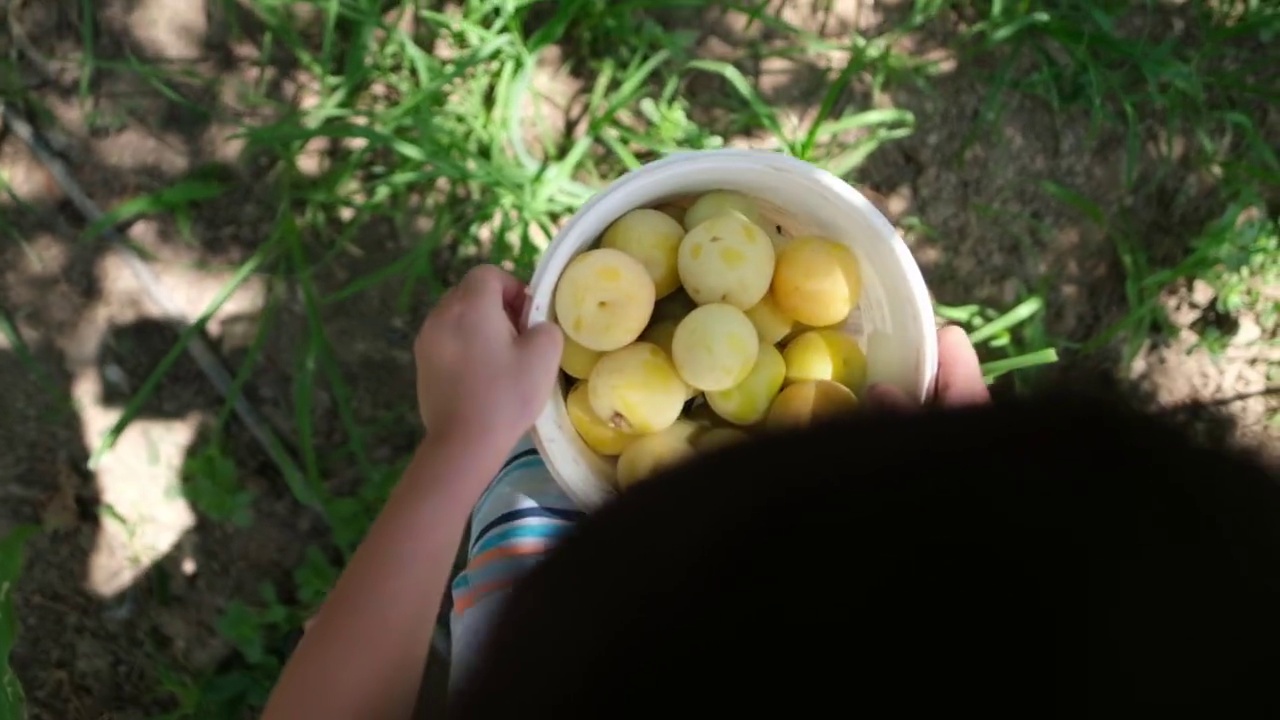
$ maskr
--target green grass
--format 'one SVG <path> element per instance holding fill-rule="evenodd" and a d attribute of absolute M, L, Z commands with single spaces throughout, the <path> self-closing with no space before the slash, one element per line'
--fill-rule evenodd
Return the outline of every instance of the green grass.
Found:
<path fill-rule="evenodd" d="M 26 540 L 37 531 L 35 527 L 23 526 L 9 532 L 6 536 L 0 539 L 0 720 L 21 720 L 25 715 L 24 693 L 21 684 L 9 665 L 10 655 L 18 638 L 18 624 L 13 605 L 13 595 L 22 570 L 23 550 Z"/>
<path fill-rule="evenodd" d="M 765 97 L 738 64 L 693 55 L 698 13 L 713 3 L 690 0 L 466 0 L 447 7 L 423 1 L 327 0 L 308 3 L 316 12 L 304 23 L 294 14 L 300 4 L 278 0 L 245 0 L 266 58 L 287 57 L 315 86 L 314 100 L 302 108 L 255 87 L 251 105 L 272 110 L 277 119 L 241 130 L 279 211 L 234 278 L 194 326 L 198 331 L 241 281 L 265 272 L 278 287 L 258 336 L 233 372 L 237 391 L 258 373 L 281 294 L 300 300 L 305 333 L 293 363 L 291 458 L 283 477 L 300 504 L 324 517 L 330 539 L 309 549 L 285 591 L 265 585 L 258 597 L 233 602 L 217 626 L 238 654 L 213 675 L 196 675 L 157 659 L 158 691 L 173 703 L 169 718 L 229 718 L 261 705 L 300 621 L 316 608 L 398 476 L 399 462 L 377 461 L 371 451 L 398 431 L 361 415 L 356 401 L 360 369 L 340 365 L 328 319 L 342 304 L 374 292 L 394 297 L 394 313 L 411 314 L 477 259 L 507 263 L 526 276 L 556 227 L 598 189 L 627 170 L 679 149 L 720 147 L 734 137 L 753 136 L 850 179 L 877 150 L 912 134 L 922 122 L 908 111 L 855 100 L 932 83 L 940 68 L 896 49 L 897 40 L 922 28 L 946 27 L 960 62 L 983 61 L 995 69 L 970 141 L 979 143 L 1014 98 L 1034 98 L 1069 118 L 1084 117 L 1093 136 L 1123 138 L 1123 199 L 1140 199 L 1177 173 L 1209 172 L 1220 212 L 1187 231 L 1186 247 L 1172 257 L 1152 252 L 1123 203 L 1048 180 L 1042 192 L 1109 234 L 1124 270 L 1126 299 L 1121 318 L 1096 337 L 1075 340 L 1087 353 L 1121 346 L 1128 352 L 1168 326 L 1158 299 L 1169 286 L 1193 277 L 1212 283 L 1224 314 L 1258 311 L 1268 338 L 1276 337 L 1275 307 L 1264 293 L 1280 274 L 1276 227 L 1266 190 L 1280 185 L 1280 167 L 1252 109 L 1280 96 L 1257 62 L 1239 62 L 1243 50 L 1280 37 L 1280 8 L 1265 2 L 1190 3 L 1185 39 L 1135 27 L 1135 16 L 1164 12 L 1165 3 L 1116 1 L 916 2 L 906 21 L 873 37 L 820 38 L 781 20 L 760 0 L 713 4 L 769 32 L 771 41 L 743 44 L 736 59 L 799 58 L 817 61 L 827 75 L 803 126 Z M 1032 387 L 1064 341 L 1046 329 L 1047 293 L 1028 291 L 1009 307 L 938 306 L 939 316 L 967 327 L 982 353 L 989 380 L 1011 372 L 1018 388 Z M 252 496 L 236 482 L 237 467 L 221 441 L 232 416 L 229 404 L 219 413 L 212 442 L 192 451 L 185 470 L 188 497 L 213 522 L 252 523 Z M 144 215 L 165 214 L 183 222 L 230 189 L 225 179 L 197 175 L 119 206 L 85 235 Z M 185 76 L 130 58 L 95 58 L 92 13 L 86 11 L 81 99 L 91 96 L 94 74 L 131 70 L 164 97 L 187 104 L 178 89 Z M 555 50 L 582 87 L 571 122 L 540 106 L 533 72 Z M 93 457 L 107 451 L 171 368 L 189 333 L 146 380 Z M 341 441 L 317 434 L 316 387 L 326 390 Z M 330 143 L 322 173 L 304 174 L 297 161 L 317 139 Z M 355 257 L 387 258 L 349 277 L 334 272 Z M 408 242 L 408 250 L 386 257 L 386 221 Z M 328 482 L 336 473 L 359 478 L 355 493 L 336 494 Z M 1188 141 L 1183 155 L 1156 140 L 1175 136 Z M 0 628 L 12 620 L 11 609 L 0 600 Z"/>
<path fill-rule="evenodd" d="M 1045 183 L 1044 191 L 1108 233 L 1124 270 L 1128 312 L 1110 328 L 1083 344 L 1090 352 L 1121 342 L 1126 360 L 1134 356 L 1145 339 L 1171 329 L 1160 303 L 1161 293 L 1179 279 L 1206 278 L 1223 297 L 1259 291 L 1268 272 L 1274 281 L 1275 254 L 1250 245 L 1256 225 L 1268 223 L 1267 195 L 1280 185 L 1280 162 L 1275 153 L 1276 141 L 1258 124 L 1267 107 L 1280 98 L 1280 80 L 1262 68 L 1277 61 L 1276 53 L 1267 51 L 1280 34 L 1280 5 L 1254 0 L 1196 1 L 1177 9 L 1160 0 L 1093 0 L 1075 1 L 1023 0 L 1015 2 L 931 3 L 934 17 L 948 7 L 965 9 L 975 21 L 966 31 L 979 50 L 1000 59 L 984 108 L 989 122 L 998 123 L 1005 104 L 1015 93 L 1038 97 L 1062 114 L 1086 113 L 1092 137 L 1120 137 L 1124 145 L 1121 197 L 1099 197 L 1054 183 Z M 1154 197 L 1169 183 L 1200 172 L 1213 177 L 1215 201 L 1233 218 L 1247 209 L 1262 216 L 1252 225 L 1217 219 L 1206 227 L 1188 229 L 1185 246 L 1172 258 L 1154 256 L 1143 236 L 1151 230 L 1140 225 L 1128 208 Z M 1252 267 L 1252 275 L 1242 276 L 1242 269 L 1260 261 L 1272 269 Z M 1241 260 L 1241 247 L 1249 247 L 1249 260 Z"/>

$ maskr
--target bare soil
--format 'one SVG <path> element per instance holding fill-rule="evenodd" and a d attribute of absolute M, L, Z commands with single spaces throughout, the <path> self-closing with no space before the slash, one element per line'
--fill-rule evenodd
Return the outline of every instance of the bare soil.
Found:
<path fill-rule="evenodd" d="M 243 529 L 198 518 L 182 498 L 181 460 L 203 442 L 221 403 L 196 367 L 183 358 L 96 473 L 84 469 L 88 455 L 177 335 L 112 249 L 80 237 L 84 223 L 53 180 L 11 132 L 0 129 L 0 171 L 27 206 L 0 197 L 0 221 L 23 241 L 0 244 L 0 303 L 23 333 L 41 377 L 0 336 L 0 536 L 20 522 L 45 527 L 32 541 L 18 596 L 21 637 L 13 663 L 27 691 L 32 717 L 62 720 L 148 717 L 170 706 L 156 691 L 160 668 L 209 671 L 231 653 L 213 625 L 231 599 L 254 600 L 262 583 L 287 580 L 307 543 L 323 534 L 314 517 L 300 511 L 268 461 L 235 424 L 228 441 L 244 484 L 256 492 L 254 524 Z M 1038 190 L 1045 179 L 1121 201 L 1118 138 L 1089 134 L 1087 117 L 1058 114 L 1034 99 L 1009 97 L 999 123 L 976 136 L 993 68 L 957 58 L 929 90 L 907 86 L 857 100 L 908 108 L 917 115 L 918 132 L 876 153 L 855 178 L 900 223 L 939 301 L 1009 307 L 1028 291 L 1047 294 L 1049 336 L 1078 343 L 1096 335 L 1125 314 L 1123 275 L 1112 244 L 1102 229 Z M 239 188 L 200 213 L 187 236 L 171 219 L 145 220 L 129 230 L 187 316 L 195 317 L 227 277 L 227 269 L 251 254 L 277 212 L 260 169 L 241 156 L 233 128 L 271 114 L 241 102 L 244 85 L 257 80 L 248 48 L 232 38 L 220 4 L 171 0 L 97 2 L 97 58 L 122 59 L 129 53 L 191 70 L 182 93 L 208 113 L 174 102 L 129 72 L 101 67 L 89 98 L 80 99 L 75 83 L 82 25 L 73 3 L 8 2 L 8 11 L 54 68 L 23 66 L 17 76 L 49 115 L 31 106 L 97 204 L 107 208 L 213 165 L 235 175 Z M 1244 342 L 1220 358 L 1195 349 L 1195 325 L 1212 306 L 1212 292 L 1190 283 L 1167 298 L 1182 335 L 1148 345 L 1130 368 L 1108 352 L 1073 360 L 1045 377 L 1046 382 L 1095 382 L 1108 377 L 1164 408 L 1196 400 L 1223 400 L 1263 389 L 1273 356 Z M 425 305 L 403 306 L 391 291 L 364 293 L 327 311 L 338 361 L 355 385 L 355 412 L 381 441 L 369 451 L 383 463 L 407 452 L 416 437 L 416 419 L 404 400 L 413 373 L 409 344 Z M 295 424 L 291 389 L 305 321 L 297 297 L 270 291 L 253 282 L 210 322 L 209 335 L 234 365 L 265 315 L 273 324 L 264 362 L 248 389 L 252 402 L 287 436 Z M 1128 212 L 1158 255 L 1180 252 L 1189 227 L 1201 227 L 1214 210 L 1214 188 L 1200 176 L 1173 177 Z M 1274 399 L 1225 403 L 1197 418 L 1215 436 L 1275 451 Z M 824 91 L 812 67 L 772 63 L 754 69 L 767 100 L 799 117 L 811 112 Z M 787 9 L 792 19 L 831 36 L 893 23 L 893 4 L 874 15 L 839 1 L 826 16 Z M 321 444 L 343 444 L 332 399 L 321 389 L 311 418 Z M 306 82 L 282 65 L 270 84 L 280 103 L 297 102 Z M 382 237 L 365 244 L 393 257 L 413 242 L 389 222 Z M 707 54 L 735 43 L 740 28 L 727 21 L 703 38 Z M 917 37 L 914 54 L 946 55 L 949 37 Z M 352 278 L 385 257 L 353 258 Z M 355 473 L 332 479 L 336 489 L 351 488 Z"/>

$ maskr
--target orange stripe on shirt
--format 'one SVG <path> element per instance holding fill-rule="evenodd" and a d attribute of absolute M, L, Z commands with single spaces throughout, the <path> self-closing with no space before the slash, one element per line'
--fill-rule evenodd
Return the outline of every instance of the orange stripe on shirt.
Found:
<path fill-rule="evenodd" d="M 504 578 L 471 588 L 466 594 L 456 599 L 453 608 L 454 613 L 462 613 L 474 606 L 485 597 L 492 593 L 506 588 L 514 584 L 516 578 Z"/>
<path fill-rule="evenodd" d="M 480 568 L 489 563 L 508 558 L 541 554 L 553 547 L 554 543 L 541 541 L 506 544 L 474 557 L 464 572 L 470 572 Z M 469 588 L 463 593 L 455 598 L 453 612 L 460 613 L 472 607 L 487 595 L 511 586 L 518 576 L 502 578 Z"/>
<path fill-rule="evenodd" d="M 492 562 L 506 558 L 543 553 L 551 548 L 554 544 L 541 539 L 531 539 L 527 541 L 507 543 L 482 553 L 472 558 L 466 567 L 466 571 L 472 571 L 477 570 Z"/>

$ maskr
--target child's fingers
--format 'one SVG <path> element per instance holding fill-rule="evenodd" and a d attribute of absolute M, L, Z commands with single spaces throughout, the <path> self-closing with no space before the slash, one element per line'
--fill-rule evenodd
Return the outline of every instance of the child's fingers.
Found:
<path fill-rule="evenodd" d="M 865 398 L 867 405 L 873 410 L 880 412 L 905 413 L 919 409 L 917 404 L 912 402 L 905 394 L 895 387 L 882 383 L 876 383 L 871 385 L 866 389 Z"/>
<path fill-rule="evenodd" d="M 514 298 L 510 299 L 503 304 L 508 317 L 512 324 L 519 332 L 523 332 L 527 326 L 527 314 L 530 298 L 525 288 Z"/>
<path fill-rule="evenodd" d="M 533 377 L 540 379 L 545 378 L 548 384 L 553 383 L 558 373 L 564 342 L 563 335 L 559 327 L 552 323 L 545 322 L 530 327 L 517 338 L 516 342 L 524 363 Z"/>
<path fill-rule="evenodd" d="M 517 278 L 494 265 L 482 265 L 471 270 L 460 283 L 463 305 L 468 308 L 468 315 L 483 317 L 483 322 L 492 326 L 505 325 L 515 330 L 521 324 L 526 298 L 526 286 Z"/>
<path fill-rule="evenodd" d="M 984 380 L 977 354 L 965 331 L 958 326 L 949 326 L 941 329 L 938 334 L 939 356 L 939 365 L 937 387 L 937 401 L 944 407 L 982 404 L 990 402 L 990 394 Z"/>
<path fill-rule="evenodd" d="M 533 304 L 531 295 L 526 288 L 521 304 L 521 310 L 517 318 L 515 324 L 518 332 L 523 333 L 529 329 L 530 325 L 530 317 Z"/>
<path fill-rule="evenodd" d="M 468 272 L 461 284 L 462 289 L 476 299 L 482 301 L 500 301 L 502 306 L 518 306 L 521 302 L 526 287 L 519 279 L 494 265 L 480 265 Z"/>

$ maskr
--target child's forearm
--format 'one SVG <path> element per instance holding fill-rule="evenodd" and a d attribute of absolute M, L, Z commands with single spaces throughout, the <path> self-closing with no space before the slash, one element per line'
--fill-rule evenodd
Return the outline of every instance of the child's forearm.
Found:
<path fill-rule="evenodd" d="M 438 434 L 422 442 L 402 479 L 325 602 L 322 613 L 307 632 L 287 664 L 264 713 L 264 720 L 307 718 L 407 718 L 412 711 L 441 600 L 469 512 L 488 479 L 498 471 L 508 447 L 487 447 L 485 439 Z"/>

